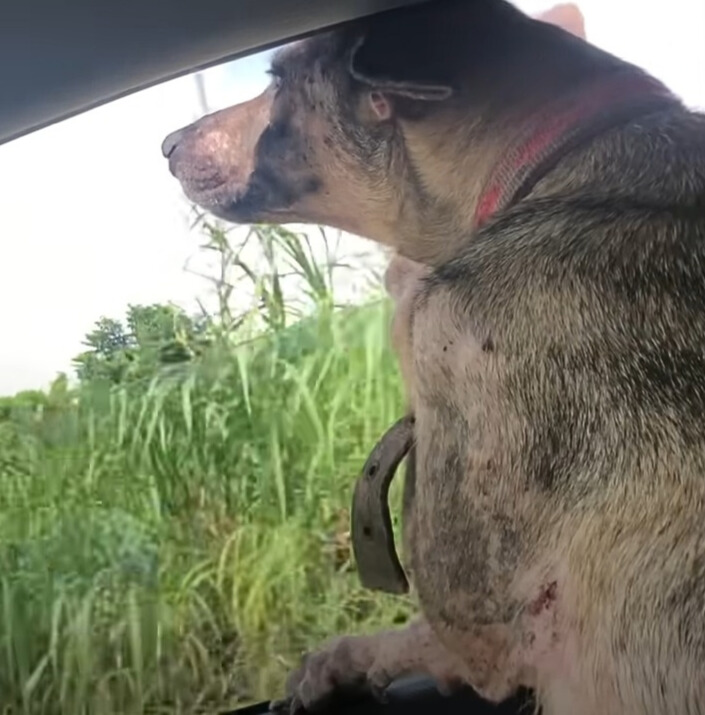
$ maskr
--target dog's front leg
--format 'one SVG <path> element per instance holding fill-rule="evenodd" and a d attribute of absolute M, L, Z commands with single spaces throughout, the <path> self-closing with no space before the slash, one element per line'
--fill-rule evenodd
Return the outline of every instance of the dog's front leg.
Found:
<path fill-rule="evenodd" d="M 299 668 L 290 675 L 287 683 L 285 700 L 274 702 L 271 709 L 280 710 L 288 707 L 291 713 L 304 710 L 317 711 L 339 695 L 368 693 L 378 698 L 383 698 L 385 689 L 395 680 L 406 675 L 426 675 L 433 678 L 441 692 L 447 693 L 464 682 L 464 667 L 461 661 L 443 646 L 425 621 L 419 619 L 402 629 L 385 631 L 370 635 L 345 636 L 331 640 L 319 650 L 305 656 Z"/>

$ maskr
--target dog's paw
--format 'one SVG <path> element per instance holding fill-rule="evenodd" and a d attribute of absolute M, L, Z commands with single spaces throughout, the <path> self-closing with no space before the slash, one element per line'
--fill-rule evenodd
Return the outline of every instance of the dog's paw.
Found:
<path fill-rule="evenodd" d="M 305 711 L 318 712 L 341 696 L 353 696 L 370 695 L 383 701 L 385 691 L 392 680 L 377 663 L 375 638 L 346 636 L 331 641 L 320 650 L 304 656 L 300 667 L 289 676 L 286 688 L 286 697 L 271 704 L 270 709 L 276 712 L 287 712 L 292 715 Z"/>

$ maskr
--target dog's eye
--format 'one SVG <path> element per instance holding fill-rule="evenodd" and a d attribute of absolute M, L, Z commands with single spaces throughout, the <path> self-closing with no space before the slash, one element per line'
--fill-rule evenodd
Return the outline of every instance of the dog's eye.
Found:
<path fill-rule="evenodd" d="M 276 91 L 278 91 L 281 87 L 284 79 L 283 72 L 279 68 L 275 67 L 270 67 L 267 71 L 267 73 L 270 77 L 270 87 Z"/>

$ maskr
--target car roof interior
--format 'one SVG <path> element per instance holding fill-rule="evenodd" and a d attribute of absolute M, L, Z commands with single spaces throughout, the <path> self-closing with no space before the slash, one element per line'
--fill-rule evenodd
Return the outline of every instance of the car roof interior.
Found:
<path fill-rule="evenodd" d="M 237 0 L 124 0 L 100 3 L 95 0 L 5 0 L 0 5 L 0 144 L 151 85 L 248 54 L 370 14 L 413 3 L 419 0 Z"/>

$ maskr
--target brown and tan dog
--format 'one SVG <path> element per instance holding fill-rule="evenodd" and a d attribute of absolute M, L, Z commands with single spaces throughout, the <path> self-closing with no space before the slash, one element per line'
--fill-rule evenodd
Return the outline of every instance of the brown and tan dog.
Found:
<path fill-rule="evenodd" d="M 705 167 L 705 117 L 689 112 L 651 77 L 557 28 L 525 16 L 501 0 L 438 0 L 374 17 L 287 47 L 274 60 L 272 86 L 252 101 L 212 115 L 165 139 L 163 150 L 190 199 L 230 221 L 317 222 L 373 238 L 427 268 L 397 261 L 387 281 L 398 305 L 394 336 L 416 423 L 415 469 L 410 472 L 405 551 L 424 619 L 400 631 L 334 641 L 307 659 L 288 684 L 292 707 L 316 708 L 345 686 L 382 690 L 391 679 L 408 672 L 428 672 L 442 684 L 469 683 L 488 699 L 502 700 L 522 684 L 534 688 L 545 715 L 679 715 L 705 713 Z"/>

